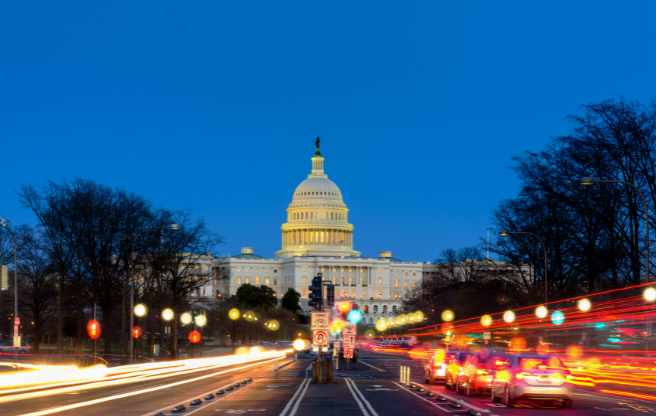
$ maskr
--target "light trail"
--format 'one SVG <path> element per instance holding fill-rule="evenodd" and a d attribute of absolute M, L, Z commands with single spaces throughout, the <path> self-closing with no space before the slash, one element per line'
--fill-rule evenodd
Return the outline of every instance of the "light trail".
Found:
<path fill-rule="evenodd" d="M 203 380 L 232 372 L 238 371 L 280 360 L 285 358 L 286 354 L 282 354 L 284 355 L 263 361 L 213 373 L 193 378 L 158 386 L 142 389 L 86 401 L 79 402 L 52 408 L 22 414 L 18 416 L 43 416 L 72 410 L 130 397 L 154 392 L 175 387 L 186 384 Z"/>
<path fill-rule="evenodd" d="M 92 390 L 131 384 L 139 382 L 150 381 L 177 376 L 186 375 L 208 370 L 270 359 L 278 359 L 286 357 L 291 350 L 259 352 L 242 355 L 235 355 L 198 359 L 183 360 L 159 363 L 150 363 L 115 367 L 111 369 L 110 375 L 105 374 L 94 379 L 79 379 L 76 372 L 70 380 L 58 379 L 58 383 L 43 384 L 1 391 L 0 403 L 5 403 L 64 394 L 75 392 Z M 0 379 L 5 377 L 9 380 L 15 380 L 15 373 L 2 375 Z M 68 367 L 59 369 L 64 375 L 69 371 Z M 29 372 L 26 376 L 29 382 L 29 375 L 36 375 Z"/>

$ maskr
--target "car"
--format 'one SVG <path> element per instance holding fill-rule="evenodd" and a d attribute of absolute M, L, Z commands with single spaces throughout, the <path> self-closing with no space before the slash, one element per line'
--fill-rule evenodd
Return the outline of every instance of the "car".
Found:
<path fill-rule="evenodd" d="M 521 401 L 544 402 L 558 402 L 564 407 L 572 407 L 571 387 L 566 379 L 570 372 L 564 366 L 558 356 L 521 354 L 495 358 L 496 369 L 491 386 L 491 401 L 496 402 L 500 401 L 510 408 L 517 402 Z"/>
<path fill-rule="evenodd" d="M 445 385 L 446 389 L 456 389 L 456 382 L 459 375 L 462 371 L 462 368 L 468 356 L 472 354 L 469 352 L 462 351 L 460 352 L 447 352 L 445 360 L 446 364 Z"/>
<path fill-rule="evenodd" d="M 455 388 L 456 392 L 469 396 L 474 394 L 489 393 L 491 384 L 493 377 L 493 373 L 489 367 L 490 356 L 478 353 L 467 356 L 456 379 Z"/>
<path fill-rule="evenodd" d="M 426 363 L 424 367 L 425 379 L 425 383 L 428 384 L 444 383 L 446 378 L 446 372 L 447 368 L 446 357 L 444 350 L 439 349 L 434 352 L 431 357 Z"/>

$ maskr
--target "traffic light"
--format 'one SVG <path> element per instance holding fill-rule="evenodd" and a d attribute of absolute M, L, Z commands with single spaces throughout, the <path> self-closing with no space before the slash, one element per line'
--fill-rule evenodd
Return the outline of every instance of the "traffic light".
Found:
<path fill-rule="evenodd" d="M 331 284 L 327 285 L 327 306 L 329 307 L 333 307 L 335 303 L 335 288 L 334 284 Z"/>
<path fill-rule="evenodd" d="M 322 309 L 323 305 L 322 280 L 322 276 L 320 272 L 313 278 L 311 286 L 308 287 L 310 294 L 309 306 L 315 309 L 320 310 Z"/>

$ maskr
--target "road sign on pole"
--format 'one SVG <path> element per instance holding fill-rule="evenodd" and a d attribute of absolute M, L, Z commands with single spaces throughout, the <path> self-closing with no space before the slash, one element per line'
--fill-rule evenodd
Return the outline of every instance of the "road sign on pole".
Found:
<path fill-rule="evenodd" d="M 343 354 L 345 359 L 352 359 L 354 356 L 355 343 L 356 333 L 356 325 L 349 325 L 342 330 L 343 344 Z"/>
<path fill-rule="evenodd" d="M 322 312 L 316 311 L 311 313 L 311 327 L 313 335 L 313 345 L 316 347 L 328 347 L 329 312 Z"/>

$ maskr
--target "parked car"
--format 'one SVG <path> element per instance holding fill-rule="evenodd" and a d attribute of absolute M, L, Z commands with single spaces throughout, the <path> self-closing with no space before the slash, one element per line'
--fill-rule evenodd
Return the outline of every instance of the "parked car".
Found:
<path fill-rule="evenodd" d="M 559 402 L 563 407 L 572 407 L 571 389 L 567 379 L 569 372 L 557 356 L 520 354 L 500 357 L 495 360 L 496 369 L 491 386 L 491 398 L 493 402 L 501 401 L 511 408 L 517 401 Z"/>

